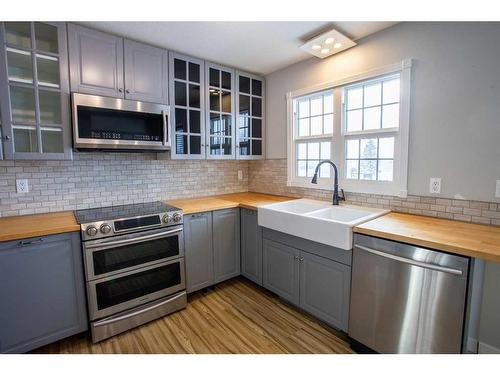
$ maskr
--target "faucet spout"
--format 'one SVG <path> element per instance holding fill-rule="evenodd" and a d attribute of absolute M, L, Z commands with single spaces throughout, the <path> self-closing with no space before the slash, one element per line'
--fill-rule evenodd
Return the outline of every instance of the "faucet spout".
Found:
<path fill-rule="evenodd" d="M 339 196 L 338 185 L 338 170 L 336 165 L 330 160 L 327 159 L 325 160 L 320 161 L 316 167 L 315 172 L 311 181 L 311 183 L 316 184 L 317 184 L 317 181 L 319 169 L 321 165 L 327 163 L 331 165 L 333 167 L 334 171 L 334 188 L 332 202 L 333 205 L 339 205 L 340 200 L 341 201 L 345 201 L 345 196 L 343 190 L 344 189 L 341 189 L 342 193 L 342 196 Z"/>

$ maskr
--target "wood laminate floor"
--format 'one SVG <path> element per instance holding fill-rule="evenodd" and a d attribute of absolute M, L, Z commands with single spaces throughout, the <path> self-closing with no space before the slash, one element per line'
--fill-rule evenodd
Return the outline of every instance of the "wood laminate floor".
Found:
<path fill-rule="evenodd" d="M 352 353 L 344 335 L 289 305 L 267 291 L 242 278 L 237 278 L 218 285 L 206 292 L 199 292 L 188 296 L 188 308 L 96 344 L 92 344 L 88 333 L 75 336 L 49 345 L 36 350 L 35 353 L 165 353 L 243 353 Z"/>

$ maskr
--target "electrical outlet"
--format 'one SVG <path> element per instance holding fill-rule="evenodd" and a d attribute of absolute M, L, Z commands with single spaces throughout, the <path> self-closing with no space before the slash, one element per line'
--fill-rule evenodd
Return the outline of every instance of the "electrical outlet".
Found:
<path fill-rule="evenodd" d="M 239 181 L 243 180 L 243 172 L 242 170 L 238 170 L 238 179 Z"/>
<path fill-rule="evenodd" d="M 28 179 L 19 179 L 17 180 L 16 181 L 16 185 L 17 193 L 28 193 L 29 191 Z"/>
<path fill-rule="evenodd" d="M 441 192 L 441 178 L 435 177 L 431 177 L 430 180 L 430 185 L 429 189 L 430 193 L 436 194 L 440 194 Z"/>
<path fill-rule="evenodd" d="M 495 196 L 496 198 L 500 198 L 500 180 L 496 180 L 496 189 Z"/>

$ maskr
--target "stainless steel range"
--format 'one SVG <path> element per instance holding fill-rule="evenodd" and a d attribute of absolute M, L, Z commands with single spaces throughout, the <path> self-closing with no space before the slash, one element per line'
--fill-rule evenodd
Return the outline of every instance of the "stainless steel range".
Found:
<path fill-rule="evenodd" d="M 76 218 L 81 227 L 82 244 L 85 269 L 89 317 L 93 342 L 97 342 L 183 308 L 186 306 L 183 227 L 182 210 L 161 202 L 148 203 L 80 210 L 75 211 Z"/>

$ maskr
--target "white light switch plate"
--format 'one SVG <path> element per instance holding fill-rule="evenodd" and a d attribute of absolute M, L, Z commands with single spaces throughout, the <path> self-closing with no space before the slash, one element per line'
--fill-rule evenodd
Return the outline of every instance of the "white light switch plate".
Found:
<path fill-rule="evenodd" d="M 17 193 L 27 193 L 29 192 L 29 188 L 28 181 L 27 179 L 17 179 L 16 181 L 16 185 Z"/>
<path fill-rule="evenodd" d="M 496 180 L 496 189 L 495 196 L 496 198 L 500 198 L 500 180 Z"/>
<path fill-rule="evenodd" d="M 430 180 L 429 192 L 433 194 L 440 194 L 441 192 L 441 178 L 435 177 L 431 177 Z"/>

